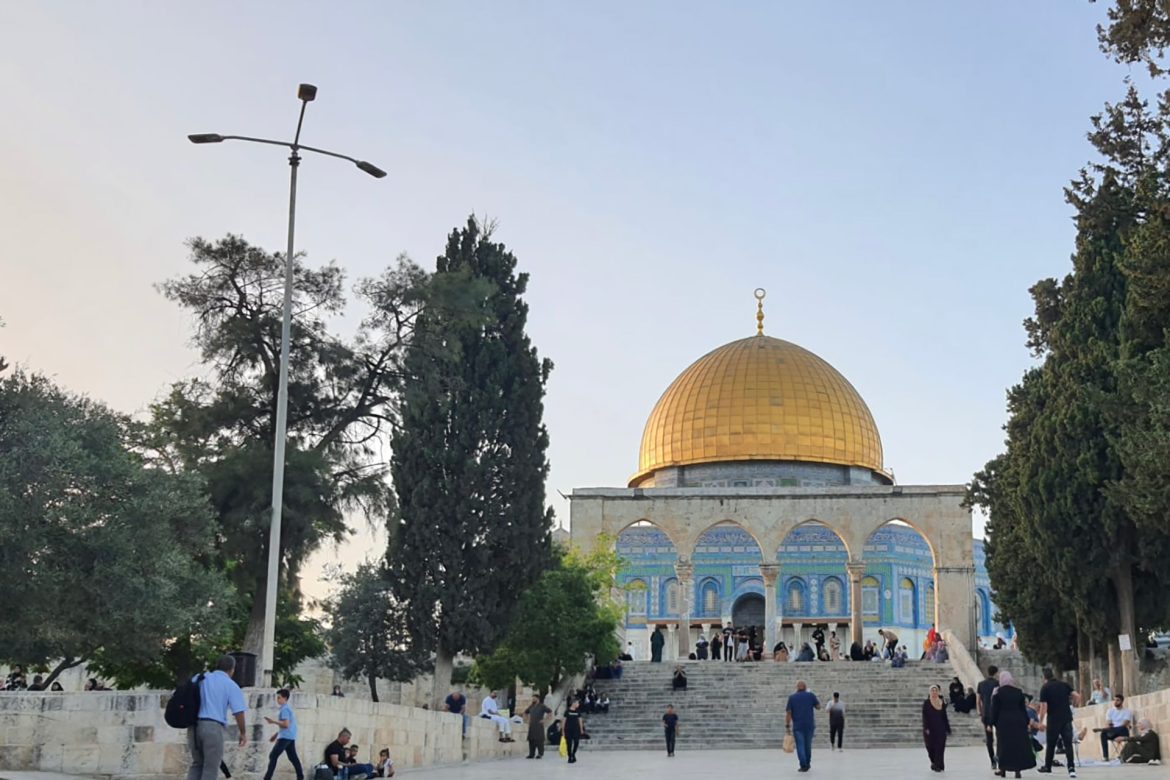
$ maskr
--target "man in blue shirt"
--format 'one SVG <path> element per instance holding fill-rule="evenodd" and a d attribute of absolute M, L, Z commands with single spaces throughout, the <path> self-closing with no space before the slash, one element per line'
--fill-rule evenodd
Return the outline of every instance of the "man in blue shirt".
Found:
<path fill-rule="evenodd" d="M 216 670 L 205 675 L 200 685 L 200 705 L 197 724 L 188 730 L 188 745 L 192 758 L 192 763 L 187 774 L 187 780 L 216 780 L 223 757 L 228 709 L 233 714 L 239 731 L 239 747 L 245 747 L 247 739 L 247 734 L 244 714 L 246 703 L 241 690 L 231 677 L 235 667 L 235 659 L 229 655 L 225 655 L 216 663 Z"/>
<path fill-rule="evenodd" d="M 276 694 L 276 701 L 280 708 L 276 719 L 265 717 L 266 722 L 278 726 L 278 731 L 269 740 L 275 743 L 269 757 L 268 767 L 263 780 L 271 780 L 278 760 L 283 753 L 287 752 L 289 760 L 296 773 L 297 780 L 304 780 L 304 773 L 295 748 L 297 729 L 295 714 L 289 703 L 290 691 L 286 689 L 279 689 Z"/>
<path fill-rule="evenodd" d="M 796 691 L 788 698 L 785 715 L 786 730 L 793 735 L 800 773 L 809 771 L 811 764 L 811 753 L 815 727 L 815 710 L 820 709 L 820 703 L 816 696 L 807 690 L 807 684 L 802 679 L 796 682 Z"/>

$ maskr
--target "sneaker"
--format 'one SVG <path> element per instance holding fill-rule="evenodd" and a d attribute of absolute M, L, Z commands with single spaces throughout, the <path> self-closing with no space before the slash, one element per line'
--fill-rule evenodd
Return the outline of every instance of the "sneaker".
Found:
<path fill-rule="evenodd" d="M 1068 774 L 1070 778 L 1076 778 L 1077 776 L 1075 768 L 1070 768 Z"/>
<path fill-rule="evenodd" d="M 1052 769 L 1047 766 L 1042 766 L 1037 768 L 1038 773 L 1051 773 Z"/>

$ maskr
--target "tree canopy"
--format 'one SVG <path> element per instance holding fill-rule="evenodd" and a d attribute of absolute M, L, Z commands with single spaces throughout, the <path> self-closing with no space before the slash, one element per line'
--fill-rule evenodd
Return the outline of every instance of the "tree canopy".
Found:
<path fill-rule="evenodd" d="M 397 598 L 407 607 L 412 634 L 417 646 L 436 652 L 435 698 L 444 695 L 455 653 L 483 654 L 498 645 L 525 589 L 540 576 L 550 560 L 551 511 L 545 504 L 548 435 L 542 420 L 544 391 L 552 363 L 539 357 L 526 332 L 527 305 L 522 298 L 527 286 L 528 274 L 516 273 L 517 259 L 472 217 L 464 228 L 453 231 L 436 265 L 435 279 L 467 279 L 478 317 L 461 320 L 434 306 L 420 315 L 407 350 L 401 386 L 401 424 L 393 434 L 391 468 L 399 503 L 388 552 L 388 569 Z"/>
<path fill-rule="evenodd" d="M 606 664 L 616 658 L 620 648 L 616 635 L 624 612 L 610 597 L 620 562 L 617 555 L 603 545 L 587 556 L 574 552 L 561 552 L 555 565 L 544 573 L 522 596 L 516 613 L 503 640 L 492 653 L 476 659 L 475 674 L 489 688 L 503 688 L 518 678 L 544 693 L 556 688 L 563 678 L 584 672 L 587 656 L 593 657 L 598 664 Z"/>
<path fill-rule="evenodd" d="M 211 563 L 216 528 L 198 475 L 174 474 L 151 466 L 133 447 L 133 423 L 99 404 L 62 391 L 44 377 L 17 372 L 0 380 L 0 602 L 0 659 L 13 662 L 54 665 L 46 686 L 64 669 L 102 657 L 124 664 L 150 662 L 182 637 L 214 635 L 221 631 L 233 596 L 229 585 Z"/>
<path fill-rule="evenodd" d="M 408 681 L 431 668 L 429 654 L 416 651 L 411 645 L 405 610 L 397 601 L 381 566 L 367 563 L 351 573 L 343 576 L 340 589 L 326 608 L 332 622 L 326 633 L 332 664 L 348 680 L 367 678 L 373 702 L 378 701 L 377 680 Z"/>

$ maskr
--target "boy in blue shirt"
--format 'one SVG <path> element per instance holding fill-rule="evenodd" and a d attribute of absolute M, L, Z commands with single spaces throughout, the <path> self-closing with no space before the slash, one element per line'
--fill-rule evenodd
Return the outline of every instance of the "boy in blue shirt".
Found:
<path fill-rule="evenodd" d="M 286 689 L 279 689 L 275 697 L 280 708 L 276 720 L 265 716 L 265 721 L 278 727 L 279 731 L 270 738 L 275 744 L 269 756 L 268 767 L 263 780 L 271 780 L 278 760 L 282 753 L 287 752 L 289 760 L 296 773 L 297 780 L 304 780 L 304 775 L 302 767 L 295 749 L 295 742 L 297 730 L 295 714 L 288 702 L 290 697 L 290 691 Z"/>

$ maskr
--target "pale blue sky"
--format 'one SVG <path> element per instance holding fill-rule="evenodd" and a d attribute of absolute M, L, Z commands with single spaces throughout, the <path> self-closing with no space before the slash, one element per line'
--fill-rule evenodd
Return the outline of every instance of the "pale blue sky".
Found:
<path fill-rule="evenodd" d="M 309 158 L 303 166 L 297 245 L 316 263 L 336 257 L 354 278 L 376 273 L 403 250 L 429 267 L 449 230 L 473 211 L 499 220 L 499 233 L 532 275 L 530 333 L 542 353 L 556 362 L 547 401 L 552 467 L 548 495 L 563 522 L 569 512 L 555 490 L 623 484 L 635 469 L 641 426 L 660 393 L 690 362 L 717 345 L 753 333 L 753 288 L 768 288 L 766 331 L 809 348 L 836 366 L 865 396 L 881 430 L 888 465 L 903 483 L 961 483 L 1001 448 L 1005 390 L 1029 364 L 1020 322 L 1031 310 L 1026 288 L 1040 277 L 1066 272 L 1074 234 L 1061 189 L 1091 154 L 1084 135 L 1089 115 L 1122 94 L 1124 70 L 1097 53 L 1094 28 L 1104 8 L 1077 0 L 977 3 L 867 2 L 840 3 L 546 2 L 276 3 L 10 2 L 0 5 L 0 233 L 3 237 L 0 352 L 126 411 L 140 410 L 170 382 L 195 371 L 185 320 L 151 285 L 185 269 L 184 238 L 238 232 L 270 249 L 284 248 L 287 170 L 281 151 L 242 144 L 195 148 L 184 135 L 202 130 L 286 137 L 295 121 L 297 82 L 321 88 L 307 118 L 304 141 L 368 158 L 391 173 L 378 182 L 335 160 Z"/>

